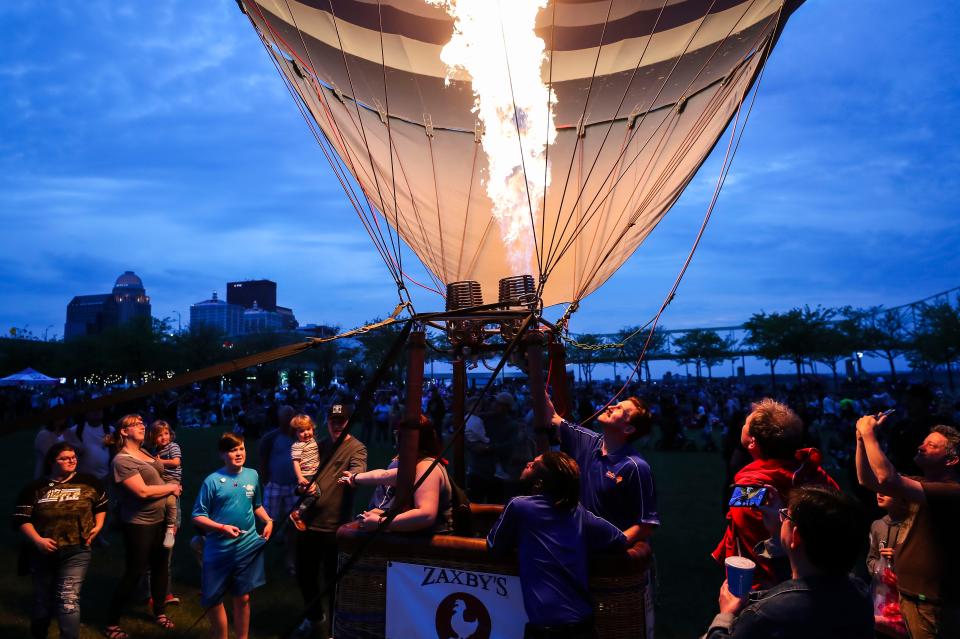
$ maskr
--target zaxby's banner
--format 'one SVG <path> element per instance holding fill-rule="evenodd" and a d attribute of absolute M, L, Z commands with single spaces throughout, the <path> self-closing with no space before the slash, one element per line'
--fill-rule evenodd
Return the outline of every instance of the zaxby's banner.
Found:
<path fill-rule="evenodd" d="M 524 609 L 519 577 L 441 567 L 388 561 L 387 575 L 386 639 L 522 639 L 527 616 Z"/>

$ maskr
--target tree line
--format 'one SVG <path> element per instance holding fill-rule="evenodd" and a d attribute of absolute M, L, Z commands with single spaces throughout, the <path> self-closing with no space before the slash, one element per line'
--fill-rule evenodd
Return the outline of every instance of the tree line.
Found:
<path fill-rule="evenodd" d="M 945 370 L 952 391 L 954 369 L 960 356 L 960 306 L 955 300 L 917 306 L 914 316 L 909 319 L 901 309 L 805 306 L 782 312 L 756 312 L 741 327 L 746 335 L 740 341 L 710 329 L 692 329 L 675 335 L 658 326 L 652 333 L 639 327 L 627 327 L 613 335 L 587 334 L 576 336 L 576 344 L 568 347 L 568 361 L 580 367 L 583 378 L 589 380 L 597 363 L 632 366 L 644 355 L 643 370 L 650 379 L 649 360 L 669 360 L 694 367 L 697 379 L 712 377 L 715 366 L 750 355 L 768 363 L 773 385 L 780 363 L 792 365 L 798 380 L 818 363 L 828 366 L 837 384 L 842 363 L 859 352 L 887 360 L 891 379 L 897 378 L 896 360 L 905 356 L 912 369 L 930 374 Z M 192 370 L 304 340 L 303 334 L 278 332 L 230 337 L 209 326 L 199 326 L 191 330 L 173 331 L 168 319 L 130 322 L 102 333 L 65 341 L 44 341 L 25 330 L 13 330 L 10 337 L 0 339 L 0 374 L 6 375 L 30 366 L 52 376 L 76 380 L 124 380 L 134 383 Z M 397 324 L 343 341 L 330 342 L 267 368 L 300 368 L 313 370 L 317 383 L 326 384 L 336 377 L 355 386 L 380 365 L 400 330 Z M 448 361 L 448 347 L 443 334 L 430 335 L 427 352 L 428 361 Z M 405 361 L 402 357 L 392 365 L 387 378 L 398 382 L 403 376 Z"/>
<path fill-rule="evenodd" d="M 790 363 L 799 382 L 806 371 L 815 374 L 817 362 L 826 365 L 838 385 L 841 364 L 848 358 L 860 363 L 859 353 L 881 358 L 887 362 L 891 379 L 897 379 L 896 360 L 905 356 L 912 369 L 929 374 L 945 370 L 952 391 L 954 387 L 953 373 L 960 353 L 960 305 L 949 300 L 917 306 L 913 317 L 908 318 L 902 309 L 840 307 L 836 308 L 803 306 L 780 312 L 756 312 L 741 327 L 746 335 L 740 341 L 711 329 L 690 329 L 674 337 L 661 326 L 651 333 L 638 327 L 627 327 L 613 335 L 586 334 L 576 337 L 578 345 L 571 348 L 568 357 L 569 361 L 580 366 L 583 378 L 590 380 L 594 366 L 600 363 L 635 365 L 643 352 L 646 373 L 649 379 L 649 360 L 667 360 L 694 366 L 697 379 L 712 377 L 712 369 L 723 362 L 753 356 L 765 361 L 770 369 L 771 381 L 775 386 L 778 363 Z M 602 348 L 612 344 L 622 344 L 616 348 Z"/>

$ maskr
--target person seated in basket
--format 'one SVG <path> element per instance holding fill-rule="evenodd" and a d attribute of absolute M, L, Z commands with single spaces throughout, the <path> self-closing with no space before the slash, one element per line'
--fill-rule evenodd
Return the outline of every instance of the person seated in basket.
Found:
<path fill-rule="evenodd" d="M 494 552 L 517 551 L 524 604 L 529 620 L 523 637 L 535 639 L 554 637 L 566 639 L 595 638 L 593 609 L 588 588 L 588 555 L 610 550 L 625 550 L 628 539 L 617 527 L 587 510 L 579 503 L 580 487 L 580 472 L 576 461 L 565 453 L 552 451 L 540 455 L 527 464 L 520 478 L 531 483 L 534 495 L 511 498 L 487 536 L 487 547 Z"/>
<path fill-rule="evenodd" d="M 453 529 L 452 506 L 452 485 L 443 462 L 434 464 L 441 449 L 433 424 L 425 415 L 420 415 L 419 434 L 415 484 L 428 474 L 414 493 L 411 508 L 399 514 L 387 523 L 387 510 L 394 504 L 392 499 L 386 500 L 382 507 L 364 511 L 358 518 L 360 529 L 371 531 L 385 525 L 388 531 L 403 532 L 429 531 L 435 533 L 450 533 Z M 356 472 L 344 471 L 338 482 L 350 486 L 380 486 L 395 487 L 397 480 L 397 467 Z"/>

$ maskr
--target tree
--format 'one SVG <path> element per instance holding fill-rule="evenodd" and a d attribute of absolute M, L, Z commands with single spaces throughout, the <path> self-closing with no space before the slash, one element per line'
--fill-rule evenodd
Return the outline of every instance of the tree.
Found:
<path fill-rule="evenodd" d="M 620 330 L 617 335 L 617 340 L 624 345 L 617 354 L 629 365 L 636 365 L 642 356 L 648 384 L 651 379 L 649 360 L 656 357 L 661 357 L 667 354 L 668 335 L 665 328 L 657 325 L 651 336 L 649 330 L 638 327 L 626 327 Z M 646 345 L 646 353 L 643 352 Z"/>
<path fill-rule="evenodd" d="M 812 330 L 816 333 L 814 359 L 828 365 L 833 375 L 834 390 L 839 388 L 838 366 L 840 361 L 847 357 L 855 350 L 862 348 L 863 342 L 863 330 L 864 314 L 862 310 L 848 306 L 837 309 L 822 309 L 820 321 L 816 322 Z"/>
<path fill-rule="evenodd" d="M 762 311 L 754 314 L 743 326 L 749 332 L 743 343 L 751 349 L 754 355 L 767 361 L 771 371 L 771 386 L 776 388 L 776 380 L 775 367 L 778 361 L 784 357 L 785 351 L 783 338 L 787 321 L 783 314 L 777 313 L 768 314 Z"/>
<path fill-rule="evenodd" d="M 782 325 L 781 344 L 784 356 L 795 364 L 798 384 L 802 381 L 803 364 L 814 357 L 818 352 L 818 340 L 824 339 L 827 330 L 826 326 L 833 318 L 836 311 L 818 306 L 812 310 L 808 305 L 801 308 L 794 308 L 782 315 Z"/>
<path fill-rule="evenodd" d="M 945 367 L 951 392 L 955 389 L 952 367 L 960 354 L 960 311 L 947 301 L 941 303 L 923 306 L 913 337 L 912 344 L 911 359 L 921 366 L 926 365 L 934 369 L 941 365 Z"/>
<path fill-rule="evenodd" d="M 714 331 L 703 329 L 695 329 L 685 332 L 673 341 L 677 356 L 682 363 L 690 362 L 695 363 L 698 383 L 701 379 L 703 364 L 708 368 L 708 377 L 712 379 L 712 367 L 722 362 L 728 355 L 735 345 L 734 340 L 724 338 Z"/>
<path fill-rule="evenodd" d="M 883 310 L 881 306 L 877 306 L 866 311 L 863 326 L 863 344 L 862 349 L 872 355 L 886 359 L 890 369 L 891 380 L 896 381 L 895 358 L 905 354 L 910 348 L 910 335 L 903 314 L 897 310 Z"/>
<path fill-rule="evenodd" d="M 582 334 L 577 337 L 577 342 L 587 347 L 574 346 L 571 350 L 568 359 L 571 363 L 575 363 L 580 367 L 581 377 L 588 383 L 592 381 L 592 372 L 595 367 L 601 361 L 601 354 L 599 350 L 588 348 L 591 346 L 596 346 L 605 343 L 603 339 L 600 335 L 592 334 Z"/>
<path fill-rule="evenodd" d="M 367 374 L 372 374 L 381 364 L 386 357 L 402 329 L 402 323 L 394 323 L 357 335 L 357 339 L 363 350 L 362 357 L 363 367 Z M 391 365 L 387 376 L 396 381 L 402 380 L 406 364 L 406 360 L 402 353 Z M 383 321 L 379 318 L 375 318 L 365 324 L 371 324 Z"/>

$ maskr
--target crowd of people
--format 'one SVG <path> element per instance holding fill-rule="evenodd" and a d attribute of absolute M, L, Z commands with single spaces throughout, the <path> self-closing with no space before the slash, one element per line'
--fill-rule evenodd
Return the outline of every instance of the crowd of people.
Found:
<path fill-rule="evenodd" d="M 875 381 L 837 393 L 814 387 L 768 389 L 727 380 L 695 386 L 673 383 L 622 385 L 614 382 L 573 387 L 570 414 L 559 416 L 548 400 L 545 424 L 534 423 L 529 388 L 508 379 L 487 397 L 472 389 L 465 402 L 466 491 L 472 502 L 506 504 L 487 541 L 491 552 L 519 551 L 521 583 L 529 620 L 526 637 L 592 637 L 596 631 L 586 573 L 590 555 L 655 543 L 660 520 L 654 476 L 643 450 L 717 450 L 728 466 L 722 490 L 726 528 L 712 554 L 720 566 L 730 558 L 747 559 L 754 567 L 747 593 L 721 585 L 718 612 L 704 637 L 872 637 L 877 622 L 915 638 L 960 636 L 960 566 L 948 543 L 960 519 L 959 433 L 955 430 L 960 403 L 925 385 Z M 74 425 L 65 420 L 45 426 L 35 438 L 36 478 L 20 493 L 13 521 L 28 543 L 20 567 L 34 576 L 33 636 L 42 637 L 56 618 L 63 638 L 79 636 L 79 590 L 108 512 L 122 535 L 126 563 L 107 614 L 108 639 L 125 639 L 122 618 L 136 594 L 147 587 L 154 621 L 164 630 L 174 627 L 165 607 L 178 600 L 170 589 L 170 551 L 182 528 L 182 451 L 175 441 L 177 428 L 216 427 L 223 430 L 217 446 L 224 465 L 205 479 L 190 514 L 196 534 L 190 542 L 201 561 L 201 598 L 214 637 L 227 637 L 228 620 L 222 597 L 232 594 L 232 620 L 238 638 L 249 633 L 250 593 L 265 582 L 262 550 L 279 518 L 284 522 L 286 568 L 296 579 L 306 608 L 300 636 L 331 636 L 338 527 L 354 519 L 354 488 L 375 486 L 371 503 L 356 516 L 359 529 L 446 534 L 453 532 L 454 483 L 444 463 L 435 463 L 454 429 L 450 387 L 430 383 L 424 392 L 412 507 L 394 514 L 397 458 L 385 469 L 367 469 L 367 444 L 388 446 L 403 418 L 404 389 L 390 386 L 377 391 L 367 418 L 347 430 L 357 395 L 353 388 L 217 384 L 151 398 L 140 412 L 112 421 L 92 410 Z M 51 395 L 5 392 L 6 412 L 82 401 L 88 390 L 61 390 Z M 869 544 L 867 569 L 875 592 L 849 574 Z M 246 468 L 246 446 L 258 441 L 259 469 Z M 645 623 L 653 630 L 652 577 L 648 576 Z M 730 498 L 735 487 L 759 497 L 753 503 Z"/>

